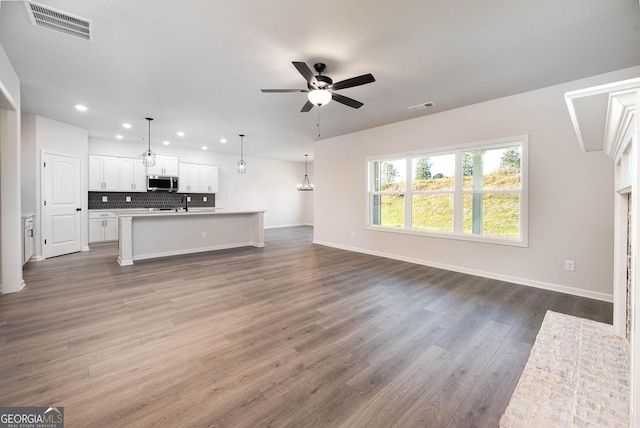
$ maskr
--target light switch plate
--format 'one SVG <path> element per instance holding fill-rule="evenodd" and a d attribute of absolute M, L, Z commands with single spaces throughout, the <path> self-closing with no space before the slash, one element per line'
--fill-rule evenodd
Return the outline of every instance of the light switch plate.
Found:
<path fill-rule="evenodd" d="M 126 202 L 129 203 L 131 202 L 131 196 L 126 196 Z"/>
<path fill-rule="evenodd" d="M 203 202 L 207 202 L 207 198 L 208 199 L 205 195 L 203 198 Z"/>
<path fill-rule="evenodd" d="M 187 196 L 187 202 L 191 202 L 191 197 L 189 196 Z"/>
<path fill-rule="evenodd" d="M 102 202 L 108 202 L 108 197 L 106 196 L 102 196 Z"/>

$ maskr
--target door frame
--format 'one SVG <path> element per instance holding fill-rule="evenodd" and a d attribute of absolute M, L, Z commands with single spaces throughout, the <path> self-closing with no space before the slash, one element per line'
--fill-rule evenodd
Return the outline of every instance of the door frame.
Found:
<path fill-rule="evenodd" d="M 38 230 L 34 230 L 34 237 L 36 237 L 34 252 L 38 250 L 32 259 L 35 261 L 44 260 L 44 240 L 43 236 L 45 228 L 45 219 L 43 214 L 44 188 L 44 160 L 45 155 L 51 155 L 64 156 L 79 159 L 80 163 L 80 201 L 82 210 L 81 213 L 81 234 L 80 238 L 81 246 L 81 251 L 89 251 L 88 240 L 88 215 L 87 211 L 88 207 L 87 178 L 87 156 L 82 154 L 56 151 L 45 149 L 41 149 L 39 155 L 39 166 L 38 170 L 39 176 L 39 198 L 36 215 L 39 221 L 36 222 Z"/>

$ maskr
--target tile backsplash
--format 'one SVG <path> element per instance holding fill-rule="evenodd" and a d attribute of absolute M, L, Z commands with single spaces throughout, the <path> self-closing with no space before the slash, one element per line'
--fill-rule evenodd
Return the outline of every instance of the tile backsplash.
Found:
<path fill-rule="evenodd" d="M 157 192 L 133 192 L 129 193 L 125 192 L 88 192 L 88 209 L 116 209 L 139 208 L 175 208 L 183 205 L 182 203 L 183 193 Z M 215 194 L 206 194 L 190 193 L 191 200 L 188 205 L 191 207 L 215 207 Z M 103 202 L 103 197 L 106 197 L 106 202 Z M 127 202 L 127 197 L 130 197 L 130 202 Z M 208 201 L 203 201 L 205 197 Z"/>

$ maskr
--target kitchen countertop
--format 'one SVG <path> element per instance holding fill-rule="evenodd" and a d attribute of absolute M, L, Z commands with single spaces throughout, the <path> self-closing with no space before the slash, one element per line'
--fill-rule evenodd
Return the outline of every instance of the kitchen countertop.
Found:
<path fill-rule="evenodd" d="M 116 208 L 114 209 L 91 209 L 87 211 L 90 213 L 115 213 L 119 215 L 133 213 L 157 213 L 159 212 L 164 213 L 175 212 L 175 208 L 170 209 L 168 210 L 156 208 Z M 196 211 L 210 211 L 221 210 L 224 208 L 216 207 L 190 207 L 189 211 L 193 210 Z"/>
<path fill-rule="evenodd" d="M 159 216 L 179 216 L 202 215 L 219 215 L 242 214 L 247 214 L 264 213 L 266 210 L 230 210 L 218 208 L 189 208 L 189 211 L 175 211 L 171 210 L 169 211 L 165 210 L 159 211 L 144 211 L 128 212 L 124 213 L 120 212 L 118 214 L 119 217 L 136 217 Z"/>

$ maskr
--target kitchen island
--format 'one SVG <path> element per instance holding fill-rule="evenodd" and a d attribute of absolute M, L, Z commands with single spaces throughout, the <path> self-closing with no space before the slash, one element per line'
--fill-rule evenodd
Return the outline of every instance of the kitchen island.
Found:
<path fill-rule="evenodd" d="M 118 263 L 122 266 L 132 265 L 136 260 L 140 260 L 178 255 L 247 246 L 264 247 L 264 211 L 231 210 L 221 209 L 191 209 L 187 212 L 183 211 L 134 212 L 119 215 L 118 227 L 119 247 Z"/>

